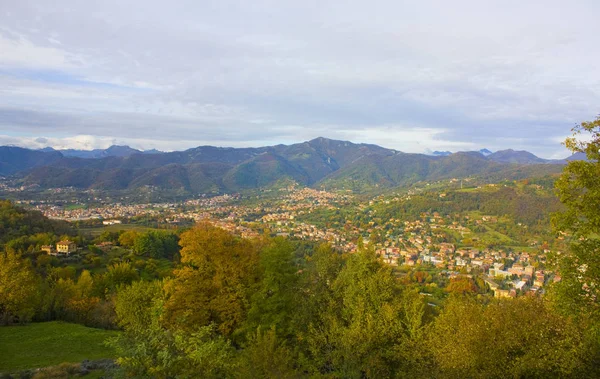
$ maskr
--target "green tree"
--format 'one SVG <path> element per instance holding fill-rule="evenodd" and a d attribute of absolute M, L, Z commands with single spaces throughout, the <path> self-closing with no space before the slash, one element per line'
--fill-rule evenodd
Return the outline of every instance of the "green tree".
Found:
<path fill-rule="evenodd" d="M 320 287 L 327 295 L 314 295 L 324 301 L 318 307 L 311 319 L 305 320 L 309 328 L 301 335 L 305 349 L 303 361 L 308 371 L 315 371 L 315 374 L 330 374 L 336 377 L 362 378 L 390 377 L 406 371 L 413 365 L 418 363 L 416 359 L 406 359 L 416 345 L 409 341 L 418 341 L 422 333 L 425 315 L 423 301 L 418 294 L 402 287 L 394 276 L 390 267 L 381 263 L 372 250 L 360 250 L 350 256 L 333 281 L 325 281 Z M 403 347 L 410 347 L 410 351 L 404 351 Z"/>
<path fill-rule="evenodd" d="M 37 233 L 48 233 L 55 234 L 72 233 L 71 227 L 67 222 L 50 220 L 43 216 L 41 212 L 28 210 L 15 206 L 12 202 L 5 200 L 0 200 L 0 248 L 2 248 L 6 242 L 21 237 L 31 236 Z"/>
<path fill-rule="evenodd" d="M 118 321 L 124 332 L 109 342 L 117 351 L 119 365 L 128 377 L 179 378 L 197 377 L 208 378 L 231 377 L 235 367 L 234 349 L 226 339 L 216 334 L 212 325 L 198 326 L 190 331 L 171 331 L 165 328 L 162 321 L 164 298 L 163 284 L 159 282 L 135 282 L 128 286 L 120 289 L 117 295 L 115 305 Z"/>
<path fill-rule="evenodd" d="M 179 250 L 178 242 L 179 240 L 178 236 L 170 232 L 154 230 L 152 230 L 137 236 L 133 245 L 133 250 L 136 254 L 148 256 L 152 258 L 172 258 Z"/>
<path fill-rule="evenodd" d="M 301 377 L 294 368 L 294 355 L 292 351 L 277 335 L 275 327 L 263 332 L 259 327 L 257 331 L 249 336 L 248 340 L 240 354 L 239 361 L 239 365 L 236 370 L 235 376 L 242 379 L 249 378 L 273 378 L 271 379 Z"/>
<path fill-rule="evenodd" d="M 115 302 L 115 309 L 119 326 L 126 330 L 127 332 L 132 334 L 141 333 L 153 323 L 155 316 L 161 312 L 164 297 L 163 290 L 163 284 L 158 281 L 147 282 L 141 281 L 136 281 L 118 291 Z"/>
<path fill-rule="evenodd" d="M 581 155 L 585 154 L 586 160 L 570 161 L 564 169 L 562 176 L 555 182 L 556 191 L 560 200 L 566 207 L 563 211 L 554 215 L 553 220 L 554 230 L 565 238 L 566 249 L 554 254 L 553 260 L 561 280 L 552 287 L 549 296 L 555 306 L 555 310 L 563 314 L 574 316 L 580 325 L 586 325 L 586 346 L 591 362 L 588 367 L 597 367 L 600 360 L 600 187 L 600 116 L 593 121 L 581 123 L 573 129 L 573 136 L 565 141 L 565 145 L 572 151 Z"/>
<path fill-rule="evenodd" d="M 561 302 L 564 310 L 576 311 L 581 315 L 587 315 L 600 323 L 600 165 L 600 116 L 595 121 L 582 123 L 573 129 L 574 135 L 566 140 L 565 145 L 575 153 L 585 153 L 587 160 L 570 161 L 555 184 L 560 201 L 566 206 L 564 211 L 556 214 L 553 220 L 555 230 L 567 236 L 568 249 L 556 255 L 557 267 L 562 280 L 556 287 L 555 298 Z M 580 139 L 583 134 L 588 138 Z"/>
<path fill-rule="evenodd" d="M 584 340 L 584 329 L 571 319 L 562 317 L 552 312 L 543 300 L 527 297 L 512 299 L 496 300 L 487 305 L 479 303 L 471 297 L 461 296 L 451 296 L 440 316 L 436 319 L 429 333 L 429 343 L 438 371 L 435 376 L 442 377 L 494 378 L 507 377 L 596 377 L 588 369 L 594 369 L 593 365 L 586 365 L 587 358 Z"/>
<path fill-rule="evenodd" d="M 251 296 L 251 304 L 248 314 L 246 330 L 255 330 L 259 327 L 267 328 L 272 327 L 285 336 L 290 336 L 292 332 L 292 322 L 296 309 L 301 306 L 295 302 L 298 298 L 298 269 L 294 263 L 294 247 L 289 241 L 282 238 L 276 238 L 261 251 L 259 264 L 262 278 L 258 291 Z"/>
<path fill-rule="evenodd" d="M 117 290 L 119 286 L 128 285 L 139 279 L 139 275 L 136 269 L 128 262 L 120 262 L 109 266 L 107 272 L 102 275 L 95 283 L 95 293 L 98 295 L 103 296 L 109 293 L 113 293 Z"/>
<path fill-rule="evenodd" d="M 53 319 L 66 320 L 72 321 L 70 317 L 68 306 L 69 302 L 77 296 L 77 292 L 76 285 L 71 278 L 58 278 L 56 279 L 50 279 L 51 285 L 50 297 L 48 298 L 50 311 L 51 311 Z"/>
<path fill-rule="evenodd" d="M 95 242 L 99 243 L 102 242 L 109 242 L 116 243 L 118 242 L 120 237 L 119 232 L 115 231 L 104 230 L 95 240 Z"/>

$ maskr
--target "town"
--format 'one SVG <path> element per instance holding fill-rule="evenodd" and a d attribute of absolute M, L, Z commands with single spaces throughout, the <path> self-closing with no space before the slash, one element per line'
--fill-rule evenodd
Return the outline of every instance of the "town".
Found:
<path fill-rule="evenodd" d="M 49 218 L 107 226 L 152 221 L 163 227 L 174 227 L 206 221 L 243 237 L 254 237 L 267 230 L 273 235 L 294 239 L 325 242 L 342 252 L 353 253 L 360 244 L 373 248 L 384 262 L 394 267 L 413 268 L 429 266 L 444 272 L 449 278 L 465 276 L 482 278 L 496 297 L 513 297 L 529 294 L 543 294 L 546 284 L 560 280 L 560 276 L 544 268 L 551 250 L 547 241 L 543 242 L 532 233 L 528 233 L 528 226 L 498 215 L 488 215 L 477 212 L 461 212 L 445 214 L 436 211 L 419 213 L 410 218 L 381 217 L 385 210 L 411 202 L 418 191 L 412 190 L 401 193 L 360 199 L 344 191 L 333 192 L 302 187 L 294 184 L 278 189 L 272 189 L 250 194 L 201 195 L 197 198 L 180 202 L 135 204 L 103 204 L 99 197 L 93 206 L 77 202 L 56 204 L 40 201 L 20 201 L 21 204 L 40 211 Z M 516 244 L 497 231 L 497 225 L 509 224 L 528 236 Z M 448 192 L 444 189 L 427 194 L 444 200 Z M 495 184 L 484 188 L 478 187 L 474 190 L 496 190 Z M 363 216 L 345 219 L 345 214 Z M 493 238 L 495 243 L 490 243 L 485 238 Z"/>

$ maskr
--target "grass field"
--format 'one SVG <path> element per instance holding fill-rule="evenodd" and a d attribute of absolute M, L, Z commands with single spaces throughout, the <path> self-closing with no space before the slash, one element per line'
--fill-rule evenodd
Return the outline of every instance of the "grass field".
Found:
<path fill-rule="evenodd" d="M 100 227 L 80 229 L 89 233 L 93 236 L 98 236 L 105 231 L 116 232 L 116 231 L 125 230 L 125 231 L 134 230 L 140 232 L 145 232 L 149 230 L 155 230 L 155 228 L 148 227 L 134 224 L 117 224 L 113 225 L 101 226 Z"/>
<path fill-rule="evenodd" d="M 81 325 L 58 322 L 46 322 L 44 323 L 35 323 L 24 326 L 16 326 L 0 327 L 0 372 L 7 372 L 25 369 L 51 366 L 66 362 L 76 363 L 88 359 L 114 358 L 115 352 L 103 344 L 108 337 L 116 336 L 119 332 L 90 328 Z"/>

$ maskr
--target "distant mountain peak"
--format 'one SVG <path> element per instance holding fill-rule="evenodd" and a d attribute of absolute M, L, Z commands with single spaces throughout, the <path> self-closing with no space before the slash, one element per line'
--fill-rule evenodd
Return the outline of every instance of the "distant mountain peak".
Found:
<path fill-rule="evenodd" d="M 103 151 L 109 155 L 114 155 L 118 156 L 129 155 L 136 153 L 140 153 L 142 151 L 135 149 L 134 149 L 126 145 L 113 145 Z"/>
<path fill-rule="evenodd" d="M 532 164 L 537 164 L 548 163 L 549 161 L 538 157 L 531 153 L 523 150 L 505 149 L 507 150 L 501 150 L 494 153 L 487 155 L 488 159 L 498 162 L 503 163 Z"/>
<path fill-rule="evenodd" d="M 582 152 L 577 152 L 573 154 L 565 159 L 565 161 L 588 161 L 588 159 L 586 153 Z"/>
<path fill-rule="evenodd" d="M 307 143 L 312 145 L 317 144 L 328 144 L 326 145 L 333 144 L 354 144 L 348 141 L 337 140 L 324 137 L 318 137 L 308 141 L 307 142 Z"/>
<path fill-rule="evenodd" d="M 486 148 L 482 148 L 484 149 L 480 149 L 479 152 L 480 153 L 485 156 L 489 156 L 489 155 L 493 154 L 493 152 Z"/>

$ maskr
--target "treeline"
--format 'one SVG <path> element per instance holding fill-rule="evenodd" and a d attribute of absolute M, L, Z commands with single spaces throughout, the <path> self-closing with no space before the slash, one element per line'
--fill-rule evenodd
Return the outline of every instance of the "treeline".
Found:
<path fill-rule="evenodd" d="M 390 267 L 381 263 L 372 251 L 363 249 L 354 254 L 342 255 L 323 244 L 303 259 L 292 242 L 280 238 L 240 239 L 223 230 L 204 224 L 181 235 L 181 266 L 174 271 L 173 277 L 159 281 L 136 281 L 118 290 L 115 301 L 117 323 L 125 332 L 110 343 L 118 349 L 120 366 L 129 376 L 166 378 L 175 377 L 227 378 L 236 377 L 301 378 L 305 377 L 352 378 L 415 377 L 595 377 L 599 375 L 600 345 L 592 330 L 597 326 L 589 319 L 556 310 L 553 301 L 530 297 L 502 301 L 476 296 L 478 284 L 468 280 L 458 281 L 451 286 L 455 291 L 441 307 L 432 306 L 408 281 L 398 280 Z"/>

